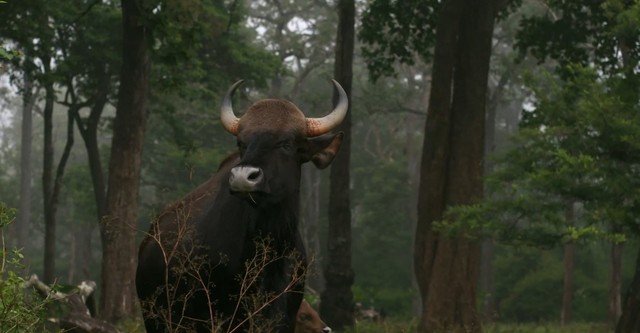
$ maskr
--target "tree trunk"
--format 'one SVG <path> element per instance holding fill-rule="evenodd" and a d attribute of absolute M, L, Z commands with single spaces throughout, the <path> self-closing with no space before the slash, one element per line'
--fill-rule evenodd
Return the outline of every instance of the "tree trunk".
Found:
<path fill-rule="evenodd" d="M 80 117 L 79 113 L 76 113 L 76 123 L 84 142 L 87 153 L 92 182 L 97 214 L 97 221 L 100 222 L 101 218 L 106 215 L 106 191 L 98 140 L 98 128 L 103 110 L 108 101 L 109 85 L 109 77 L 103 65 L 96 73 L 100 78 L 100 82 L 95 95 L 95 101 L 91 109 L 89 117 L 85 120 Z"/>
<path fill-rule="evenodd" d="M 639 248 L 636 260 L 636 267 L 632 281 L 626 293 L 623 306 L 622 314 L 618 322 L 616 329 L 616 333 L 633 333 L 640 332 L 640 248 Z"/>
<path fill-rule="evenodd" d="M 407 159 L 407 164 L 408 186 L 410 193 L 407 205 L 408 215 L 411 221 L 411 229 L 415 230 L 418 219 L 418 199 L 420 174 L 421 150 L 416 133 L 424 127 L 426 112 L 430 94 L 430 79 L 425 78 L 430 78 L 431 73 L 425 71 L 422 75 L 425 79 L 425 82 L 421 92 L 412 106 L 414 110 L 425 111 L 425 115 L 418 115 L 414 113 L 407 113 L 405 117 L 405 127 L 407 134 L 405 143 L 405 147 Z M 421 304 L 419 295 L 415 295 L 412 300 L 412 316 L 418 316 L 421 311 Z M 415 291 L 419 289 L 415 275 L 412 275 L 411 284 Z M 410 248 L 408 255 L 413 256 L 413 248 Z M 415 233 L 411 241 L 415 244 Z M 412 271 L 415 271 L 415 267 L 411 266 Z"/>
<path fill-rule="evenodd" d="M 24 249 L 30 247 L 29 236 L 29 232 L 31 221 L 31 198 L 32 164 L 32 141 L 33 139 L 32 130 L 33 108 L 35 104 L 37 96 L 33 91 L 34 86 L 30 73 L 24 72 L 23 102 L 22 123 L 21 129 L 20 168 L 20 191 L 19 208 L 17 214 L 17 219 L 15 224 L 16 232 L 16 238 L 15 247 Z M 31 60 L 26 61 L 31 63 Z"/>
<path fill-rule="evenodd" d="M 493 239 L 483 239 L 481 245 L 479 273 L 479 289 L 482 300 L 481 306 L 482 318 L 484 322 L 492 322 L 496 315 L 495 292 L 495 276 L 494 268 L 495 244 Z M 492 93 L 488 103 L 485 121 L 485 135 L 484 146 L 485 156 L 491 156 L 495 151 L 496 112 L 505 86 L 508 80 L 509 72 L 502 75 L 498 84 Z M 489 158 L 484 161 L 484 175 L 487 176 L 493 171 L 493 164 Z M 492 194 L 485 190 L 484 196 L 487 197 Z"/>
<path fill-rule="evenodd" d="M 53 136 L 53 111 L 55 96 L 55 91 L 51 82 L 45 82 L 45 104 L 43 112 L 44 130 L 43 141 L 43 167 L 42 176 L 43 196 L 44 210 L 45 232 L 44 257 L 43 278 L 44 282 L 50 284 L 54 282 L 55 272 L 55 228 L 56 224 L 55 219 L 55 206 L 52 201 L 53 193 L 53 161 L 54 157 Z M 46 69 L 48 69 L 47 59 L 42 59 Z"/>
<path fill-rule="evenodd" d="M 621 286 L 622 284 L 622 265 L 623 243 L 611 243 L 610 261 L 608 303 L 609 316 L 612 323 L 616 323 L 620 317 L 622 312 Z M 621 232 L 619 229 L 613 232 Z"/>
<path fill-rule="evenodd" d="M 75 121 L 85 145 L 91 177 L 97 216 L 96 217 L 97 225 L 85 226 L 80 229 L 75 231 L 77 261 L 76 265 L 80 274 L 85 277 L 92 276 L 90 269 L 92 258 L 92 241 L 95 226 L 100 224 L 101 219 L 107 214 L 106 191 L 105 182 L 98 139 L 98 130 L 102 113 L 108 101 L 108 95 L 110 91 L 110 77 L 107 71 L 106 64 L 102 64 L 96 67 L 95 76 L 100 78 L 93 100 L 89 116 L 85 119 L 81 118 L 80 113 L 75 113 Z"/>
<path fill-rule="evenodd" d="M 95 260 L 93 256 L 93 249 L 92 245 L 96 230 L 96 225 L 87 225 L 80 228 L 76 232 L 77 271 L 80 277 L 86 279 L 95 276 L 95 271 L 91 269 Z"/>
<path fill-rule="evenodd" d="M 560 324 L 564 325 L 571 322 L 572 318 L 572 307 L 573 285 L 574 261 L 575 245 L 573 241 L 571 241 L 564 245 L 564 259 L 563 257 L 564 273 L 563 292 L 562 305 L 560 319 Z"/>
<path fill-rule="evenodd" d="M 78 232 L 78 228 L 74 228 L 69 235 L 69 239 L 68 248 L 69 252 L 68 259 L 68 268 L 66 274 L 66 281 L 75 281 L 76 279 L 78 263 L 78 246 L 77 246 L 79 238 L 77 236 Z"/>
<path fill-rule="evenodd" d="M 611 250 L 610 284 L 609 288 L 608 297 L 609 312 L 612 319 L 617 322 L 616 333 L 640 332 L 640 248 L 636 260 L 636 269 L 630 286 L 629 286 L 625 296 L 624 303 L 621 301 L 622 261 L 623 243 L 613 243 Z M 618 37 L 619 45 L 618 45 L 621 55 L 623 68 L 629 73 L 633 72 L 635 68 L 635 63 L 632 59 L 632 47 L 635 43 L 634 39 L 630 39 L 626 36 L 622 35 Z M 613 233 L 622 233 L 622 228 L 618 225 L 613 224 L 611 227 Z"/>
<path fill-rule="evenodd" d="M 481 309 L 483 322 L 490 323 L 495 319 L 497 315 L 495 297 L 495 273 L 494 268 L 495 244 L 493 239 L 485 239 L 481 243 L 479 288 L 482 299 Z"/>
<path fill-rule="evenodd" d="M 354 324 L 352 287 L 354 280 L 354 276 L 351 266 L 351 233 L 350 176 L 351 116 L 352 67 L 354 50 L 355 10 L 354 0 L 339 0 L 338 5 L 339 18 L 336 41 L 334 72 L 334 77 L 342 86 L 349 97 L 349 110 L 340 128 L 345 134 L 340 150 L 332 164 L 330 175 L 329 217 L 328 256 L 324 271 L 326 287 L 322 294 L 320 311 L 325 321 L 331 323 L 332 328 L 341 330 Z M 333 99 L 335 105 L 339 95 L 334 91 Z"/>
<path fill-rule="evenodd" d="M 574 279 L 574 263 L 575 245 L 574 241 L 570 240 L 564 246 L 564 254 L 563 261 L 564 271 L 562 304 L 560 316 L 560 324 L 564 325 L 572 321 L 572 316 L 573 283 Z M 566 209 L 566 218 L 568 226 L 573 226 L 574 218 L 574 208 L 573 203 L 570 203 Z"/>
<path fill-rule="evenodd" d="M 58 208 L 60 192 L 62 188 L 65 170 L 74 142 L 74 119 L 73 114 L 78 112 L 77 106 L 68 109 L 67 124 L 67 138 L 65 146 L 59 162 L 56 169 L 56 173 L 49 199 L 49 208 L 45 225 L 45 252 L 44 256 L 45 260 L 45 281 L 50 280 L 53 284 L 55 277 L 55 259 L 57 254 L 56 247 L 56 231 L 57 223 L 56 216 Z"/>
<path fill-rule="evenodd" d="M 123 58 L 120 76 L 119 98 L 113 128 L 113 135 L 110 159 L 107 198 L 107 215 L 100 221 L 100 227 L 103 250 L 102 271 L 102 281 L 101 316 L 111 322 L 116 322 L 134 315 L 136 295 L 134 281 L 137 248 L 136 243 L 137 208 L 143 139 L 145 129 L 150 65 L 149 31 L 144 22 L 138 0 L 122 0 L 123 34 Z"/>
<path fill-rule="evenodd" d="M 432 229 L 433 222 L 440 220 L 448 206 L 473 203 L 483 196 L 482 177 L 483 171 L 485 112 L 488 74 L 494 18 L 494 4 L 492 0 L 474 1 L 451 0 L 443 2 L 437 25 L 431 93 L 424 140 L 415 246 L 415 268 L 423 306 L 418 332 L 481 332 L 481 327 L 476 308 L 476 290 L 479 247 L 476 242 L 460 236 L 452 238 L 440 235 Z"/>

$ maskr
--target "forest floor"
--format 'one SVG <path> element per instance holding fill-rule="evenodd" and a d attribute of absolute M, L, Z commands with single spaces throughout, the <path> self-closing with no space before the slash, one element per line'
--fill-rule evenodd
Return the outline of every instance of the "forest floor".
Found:
<path fill-rule="evenodd" d="M 501 324 L 485 325 L 484 333 L 611 333 L 615 331 L 614 327 L 608 324 L 598 323 L 573 323 L 565 325 L 561 325 L 558 323 L 538 323 L 516 324 Z"/>
<path fill-rule="evenodd" d="M 483 333 L 612 333 L 616 330 L 610 325 L 601 323 L 573 323 L 562 326 L 558 323 L 494 323 L 483 325 Z M 417 319 L 408 319 L 388 318 L 381 322 L 369 322 L 371 321 L 358 322 L 353 329 L 348 329 L 339 331 L 333 330 L 336 333 L 416 333 Z M 127 323 L 126 327 L 121 327 L 125 332 L 136 333 L 144 333 L 144 328 L 141 321 L 134 321 Z"/>
<path fill-rule="evenodd" d="M 562 326 L 558 323 L 528 323 L 524 324 L 518 323 L 496 323 L 494 324 L 487 324 L 483 326 L 483 333 L 611 333 L 615 331 L 613 327 L 607 324 L 597 323 L 574 323 Z M 402 320 L 390 318 L 382 322 L 378 323 L 368 322 L 360 322 L 355 326 L 353 330 L 345 330 L 345 333 L 414 333 L 417 325 L 417 319 L 407 320 Z"/>

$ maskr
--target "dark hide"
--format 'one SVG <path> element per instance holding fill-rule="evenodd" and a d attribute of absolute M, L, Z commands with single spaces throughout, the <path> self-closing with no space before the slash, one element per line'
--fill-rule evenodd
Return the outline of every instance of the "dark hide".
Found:
<path fill-rule="evenodd" d="M 299 119 L 301 112 L 292 104 L 285 101 L 267 100 L 255 103 L 240 120 L 237 137 L 239 150 L 224 161 L 215 175 L 183 198 L 165 209 L 151 227 L 140 247 L 136 277 L 136 286 L 141 303 L 147 333 L 172 332 L 272 332 L 293 333 L 303 293 L 306 256 L 298 229 L 300 173 L 302 164 L 309 160 L 322 169 L 330 164 L 340 145 L 343 133 L 307 138 Z M 249 192 L 230 184 L 234 172 L 244 167 L 251 172 L 246 178 L 255 185 Z"/>

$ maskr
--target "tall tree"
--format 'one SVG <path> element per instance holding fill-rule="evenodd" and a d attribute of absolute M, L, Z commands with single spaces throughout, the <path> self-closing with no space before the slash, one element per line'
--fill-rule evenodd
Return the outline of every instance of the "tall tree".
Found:
<path fill-rule="evenodd" d="M 564 273 L 563 280 L 563 293 L 561 310 L 560 315 L 560 324 L 563 325 L 570 323 L 572 321 L 573 299 L 574 272 L 575 262 L 575 240 L 570 240 L 564 245 L 563 262 Z M 567 225 L 572 226 L 575 224 L 575 213 L 574 202 L 567 203 L 566 212 L 566 217 Z"/>
<path fill-rule="evenodd" d="M 614 241 L 611 245 L 609 256 L 610 257 L 608 298 L 608 302 L 609 318 L 612 323 L 617 323 L 622 314 L 622 295 L 621 291 L 622 285 L 622 265 L 623 243 Z M 620 226 L 614 225 L 611 228 L 611 234 L 620 234 L 624 231 Z"/>
<path fill-rule="evenodd" d="M 329 219 L 328 256 L 324 271 L 326 285 L 321 298 L 322 300 L 320 310 L 324 319 L 334 327 L 340 330 L 354 324 L 353 307 L 353 295 L 351 289 L 354 280 L 354 276 L 351 265 L 351 217 L 350 192 L 351 116 L 351 97 L 349 103 L 349 110 L 340 128 L 345 134 L 340 150 L 333 163 L 330 174 Z M 355 32 L 355 0 L 339 0 L 338 5 L 338 28 L 336 38 L 334 77 L 343 86 L 348 96 L 352 96 L 352 75 Z M 337 104 L 338 94 L 334 92 L 333 102 Z"/>
<path fill-rule="evenodd" d="M 482 197 L 482 183 L 484 148 L 483 143 L 488 72 L 494 21 L 498 9 L 505 5 L 505 1 L 476 1 L 451 0 L 440 2 L 407 1 L 403 2 L 374 1 L 365 15 L 362 34 L 366 44 L 364 53 L 374 76 L 392 73 L 394 61 L 412 63 L 415 51 L 427 61 L 433 56 L 433 73 L 423 148 L 418 201 L 418 219 L 414 248 L 414 266 L 422 302 L 422 310 L 419 331 L 453 331 L 476 332 L 481 330 L 475 303 L 479 244 L 462 236 L 450 238 L 434 230 L 434 223 L 442 219 L 448 207 L 476 201 Z M 387 31 L 384 41 L 376 36 L 380 30 Z"/>
<path fill-rule="evenodd" d="M 66 142 L 61 156 L 55 170 L 55 177 L 51 178 L 51 175 L 46 175 L 50 178 L 43 177 L 43 185 L 45 189 L 45 235 L 44 258 L 44 271 L 43 278 L 50 283 L 54 283 L 56 278 L 56 272 L 55 265 L 57 253 L 56 246 L 57 214 L 66 166 L 69 160 L 74 141 L 74 119 L 73 115 L 78 109 L 69 109 L 67 116 Z M 44 158 L 52 159 L 51 155 Z M 51 145 L 51 143 L 45 142 L 45 145 Z M 51 183 L 46 185 L 45 180 Z M 47 163 L 47 165 L 54 166 L 51 164 Z M 47 138 L 52 141 L 51 137 Z"/>
<path fill-rule="evenodd" d="M 19 207 L 15 225 L 17 230 L 17 240 L 16 245 L 21 248 L 26 246 L 28 239 L 28 234 L 31 221 L 31 202 L 32 198 L 31 193 L 32 171 L 32 145 L 33 137 L 32 132 L 33 112 L 38 93 L 33 91 L 34 85 L 31 69 L 24 72 L 23 80 L 24 79 L 22 90 L 23 98 L 22 125 L 21 130 L 20 160 L 20 196 Z M 32 63 L 30 60 L 25 63 Z"/>
<path fill-rule="evenodd" d="M 122 0 L 122 63 L 117 108 L 113 128 L 113 135 L 110 159 L 107 198 L 107 214 L 100 223 L 100 228 L 103 248 L 101 316 L 107 320 L 116 321 L 132 316 L 135 308 L 135 294 L 134 275 L 136 264 L 136 224 L 138 219 L 137 208 L 143 137 L 146 123 L 150 65 L 150 29 L 146 26 L 141 4 L 139 0 Z"/>
<path fill-rule="evenodd" d="M 476 201 L 482 197 L 482 164 L 484 153 L 484 127 L 487 83 L 495 9 L 495 1 L 463 1 L 453 0 L 443 2 L 436 29 L 432 86 L 424 139 L 415 246 L 415 267 L 423 305 L 419 331 L 423 332 L 444 330 L 455 332 L 480 332 L 481 328 L 476 311 L 475 296 L 479 248 L 477 243 L 462 236 L 449 238 L 438 233 L 433 227 L 434 222 L 441 220 L 446 207 Z"/>
<path fill-rule="evenodd" d="M 53 128 L 53 112 L 56 95 L 51 70 L 51 56 L 47 53 L 39 58 L 43 61 L 44 75 L 42 81 L 45 92 L 45 103 L 43 113 L 44 122 L 42 186 L 44 207 L 45 233 L 43 280 L 46 283 L 53 283 L 55 276 L 55 245 L 57 201 L 58 195 L 56 191 L 55 181 L 53 177 L 54 159 Z"/>

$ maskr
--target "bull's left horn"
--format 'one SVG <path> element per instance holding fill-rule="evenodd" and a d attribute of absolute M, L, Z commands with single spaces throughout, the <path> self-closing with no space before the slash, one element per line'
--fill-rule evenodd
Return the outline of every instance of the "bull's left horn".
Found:
<path fill-rule="evenodd" d="M 348 111 L 348 98 L 345 91 L 337 81 L 332 79 L 333 82 L 339 94 L 339 99 L 338 103 L 331 113 L 321 118 L 306 118 L 307 130 L 307 137 L 313 137 L 327 133 L 338 126 L 342 122 Z"/>
<path fill-rule="evenodd" d="M 232 85 L 227 92 L 224 97 L 221 106 L 221 122 L 225 129 L 229 132 L 234 135 L 234 136 L 238 134 L 238 128 L 239 118 L 235 116 L 232 106 L 232 97 L 237 87 L 243 83 L 243 80 L 239 80 Z"/>

